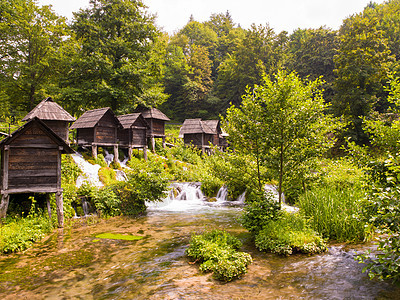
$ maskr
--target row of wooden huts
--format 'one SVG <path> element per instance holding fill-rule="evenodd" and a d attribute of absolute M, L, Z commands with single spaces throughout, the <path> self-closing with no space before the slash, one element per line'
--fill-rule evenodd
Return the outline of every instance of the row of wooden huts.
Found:
<path fill-rule="evenodd" d="M 142 148 L 146 159 L 148 142 L 150 139 L 152 149 L 155 150 L 155 138 L 161 138 L 165 147 L 165 122 L 171 120 L 158 109 L 142 109 L 135 113 L 118 116 L 109 108 L 103 108 L 87 111 L 77 120 L 49 97 L 42 101 L 30 112 L 23 119 L 26 123 L 0 142 L 1 161 L 0 188 L 1 195 L 0 210 L 0 219 L 6 215 L 10 194 L 29 193 L 55 193 L 59 227 L 63 227 L 63 201 L 61 183 L 61 154 L 70 154 L 74 153 L 69 144 L 68 140 L 70 129 L 76 129 L 75 143 L 81 147 L 92 147 L 93 156 L 97 156 L 97 147 L 114 147 L 114 158 L 118 159 L 118 147 L 127 148 L 130 157 L 134 148 Z M 205 153 L 210 147 L 210 143 L 223 148 L 227 145 L 218 120 L 187 119 L 183 124 L 180 131 L 180 135 L 184 140 L 185 144 L 191 144 L 202 149 Z M 50 216 L 51 214 L 49 197 L 47 203 Z"/>
<path fill-rule="evenodd" d="M 74 153 L 68 142 L 69 129 L 76 129 L 76 143 L 80 146 L 85 147 L 90 146 L 96 155 L 98 146 L 108 147 L 113 146 L 116 152 L 114 156 L 118 157 L 118 146 L 127 148 L 131 151 L 135 148 L 143 148 L 146 154 L 147 138 L 151 139 L 154 150 L 155 138 L 162 138 L 165 144 L 165 136 L 164 125 L 169 119 L 160 111 L 156 109 L 149 109 L 136 113 L 116 117 L 110 108 L 104 108 L 87 111 L 77 120 L 49 97 L 41 102 L 23 118 L 26 123 L 0 142 L 1 161 L 0 184 L 1 199 L 0 206 L 0 219 L 6 216 L 10 194 L 35 193 L 56 193 L 56 209 L 59 227 L 63 227 L 63 200 L 61 184 L 61 154 L 70 154 Z M 50 216 L 51 214 L 49 198 L 47 196 L 47 205 Z"/>

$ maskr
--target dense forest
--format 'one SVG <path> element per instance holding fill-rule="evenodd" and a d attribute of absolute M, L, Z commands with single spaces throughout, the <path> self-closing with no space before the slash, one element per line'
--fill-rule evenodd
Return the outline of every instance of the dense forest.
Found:
<path fill-rule="evenodd" d="M 79 116 L 85 110 L 108 106 L 118 114 L 131 112 L 139 105 L 161 108 L 174 122 L 181 122 L 186 118 L 200 117 L 206 119 L 215 119 L 224 114 L 231 104 L 240 105 L 247 86 L 261 83 L 265 74 L 271 78 L 280 70 L 295 71 L 300 78 L 314 80 L 322 76 L 325 102 L 330 104 L 327 112 L 348 122 L 343 134 L 360 144 L 367 144 L 369 140 L 361 125 L 364 118 L 377 118 L 388 112 L 391 106 L 388 100 L 387 84 L 390 76 L 399 72 L 400 46 L 400 0 L 391 0 L 380 5 L 370 2 L 363 12 L 347 17 L 338 31 L 326 27 L 298 29 L 291 33 L 274 31 L 267 23 L 243 29 L 234 21 L 229 12 L 214 14 L 205 22 L 199 22 L 191 18 L 183 28 L 170 36 L 155 26 L 155 16 L 151 15 L 142 1 L 110 0 L 91 0 L 89 8 L 75 12 L 72 21 L 57 15 L 50 6 L 39 6 L 34 0 L 5 0 L 0 3 L 0 111 L 3 119 L 7 120 L 20 118 L 47 96 L 51 96 L 72 114 Z"/>

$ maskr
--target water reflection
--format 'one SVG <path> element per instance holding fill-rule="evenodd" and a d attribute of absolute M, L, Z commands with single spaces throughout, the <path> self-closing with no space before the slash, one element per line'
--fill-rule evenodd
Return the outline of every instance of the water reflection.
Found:
<path fill-rule="evenodd" d="M 299 254 L 289 258 L 258 252 L 253 246 L 250 235 L 242 228 L 237 220 L 240 213 L 240 207 L 206 206 L 203 210 L 196 209 L 177 211 L 153 209 L 145 216 L 138 218 L 119 217 L 100 221 L 96 224 L 88 225 L 82 219 L 72 227 L 56 232 L 51 236 L 25 253 L 0 257 L 0 298 L 5 299 L 138 299 L 377 299 L 395 299 L 400 290 L 387 283 L 369 281 L 366 275 L 361 273 L 362 266 L 353 260 L 354 253 L 370 246 L 346 247 L 339 245 L 331 246 L 329 253 L 308 257 Z M 191 234 L 214 228 L 224 229 L 240 238 L 244 244 L 242 251 L 250 252 L 254 260 L 244 278 L 225 284 L 213 280 L 210 274 L 199 274 L 198 266 L 190 264 L 185 255 L 185 250 L 189 242 Z M 98 240 L 95 235 L 105 232 L 139 235 L 145 238 L 138 241 Z"/>

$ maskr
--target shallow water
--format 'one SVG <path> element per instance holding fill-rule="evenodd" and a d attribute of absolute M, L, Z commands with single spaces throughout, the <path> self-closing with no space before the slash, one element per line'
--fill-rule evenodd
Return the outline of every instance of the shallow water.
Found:
<path fill-rule="evenodd" d="M 249 234 L 242 228 L 237 220 L 241 210 L 239 207 L 227 207 L 221 204 L 199 203 L 197 198 L 198 207 L 191 205 L 185 210 L 174 210 L 167 204 L 150 208 L 147 216 L 136 218 L 119 217 L 106 220 L 96 220 L 97 224 L 87 225 L 83 220 L 76 222 L 72 227 L 59 230 L 24 253 L 5 256 L 0 256 L 0 298 L 7 299 L 218 299 L 397 299 L 400 289 L 389 284 L 369 280 L 366 275 L 361 273 L 362 266 L 353 260 L 354 253 L 370 247 L 369 245 L 355 246 L 331 245 L 329 252 L 321 255 L 311 256 L 295 255 L 288 258 L 260 252 L 254 248 Z M 249 252 L 255 261 L 249 266 L 248 273 L 242 278 L 229 283 L 221 283 L 214 280 L 210 274 L 200 274 L 196 264 L 191 264 L 185 255 L 191 234 L 214 228 L 224 229 L 240 238 L 244 244 L 242 251 Z M 143 236 L 143 240 L 133 241 L 98 239 L 95 235 L 106 232 L 128 234 Z"/>

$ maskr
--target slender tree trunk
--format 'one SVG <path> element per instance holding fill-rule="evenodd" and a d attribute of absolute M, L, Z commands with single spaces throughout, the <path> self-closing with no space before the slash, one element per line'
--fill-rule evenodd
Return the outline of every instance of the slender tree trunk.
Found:
<path fill-rule="evenodd" d="M 281 207 L 282 201 L 282 192 L 283 174 L 283 158 L 284 160 L 283 152 L 284 148 L 283 147 L 283 143 L 281 143 L 280 152 L 280 159 L 279 176 L 279 184 L 278 188 L 279 198 L 279 203 Z"/>

